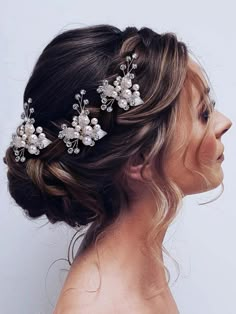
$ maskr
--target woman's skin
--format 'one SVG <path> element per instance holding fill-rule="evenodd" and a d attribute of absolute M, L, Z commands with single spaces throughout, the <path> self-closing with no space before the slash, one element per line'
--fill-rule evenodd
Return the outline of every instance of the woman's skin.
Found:
<path fill-rule="evenodd" d="M 134 314 L 175 314 L 179 313 L 175 302 L 168 286 L 164 292 L 150 301 L 144 300 L 144 295 L 152 295 L 152 288 L 162 288 L 166 281 L 165 271 L 158 265 L 152 261 L 149 254 L 145 254 L 141 251 L 143 240 L 149 229 L 152 216 L 155 210 L 155 203 L 153 197 L 148 190 L 144 188 L 140 174 L 141 164 L 130 168 L 130 177 L 137 190 L 137 197 L 133 202 L 128 210 L 124 209 L 123 213 L 119 220 L 98 245 L 102 283 L 99 294 L 85 292 L 85 290 L 96 290 L 99 286 L 99 272 L 97 268 L 97 257 L 95 248 L 89 249 L 75 259 L 62 289 L 54 314 L 72 313 L 97 314 L 125 313 Z M 203 173 L 212 183 L 208 190 L 217 187 L 223 181 L 223 174 L 221 163 L 217 159 L 223 150 L 222 135 L 231 127 L 232 123 L 226 116 L 216 110 L 210 115 L 210 125 L 206 138 L 201 142 L 207 125 L 199 115 L 198 103 L 200 98 L 199 93 L 192 84 L 194 101 L 192 105 L 194 109 L 193 113 L 193 130 L 191 134 L 187 133 L 191 138 L 189 146 L 185 147 L 181 146 L 186 135 L 186 130 L 191 130 L 192 123 L 189 117 L 188 103 L 184 88 L 181 93 L 180 102 L 183 113 L 183 121 L 179 123 L 173 139 L 173 145 L 170 151 L 169 157 L 166 161 L 166 170 L 183 191 L 183 196 L 198 193 L 205 191 L 203 178 L 197 174 L 194 174 L 184 167 L 182 152 L 186 151 L 186 161 L 189 168 L 201 170 L 196 158 L 197 153 L 200 162 L 206 164 L 214 169 L 215 177 L 211 178 L 208 172 Z M 198 64 L 189 58 L 189 65 L 200 75 L 207 87 L 207 83 Z M 163 230 L 159 237 L 160 248 L 167 230 Z M 163 255 L 161 249 L 157 253 L 163 262 Z M 145 175 L 151 176 L 151 172 L 148 167 Z"/>

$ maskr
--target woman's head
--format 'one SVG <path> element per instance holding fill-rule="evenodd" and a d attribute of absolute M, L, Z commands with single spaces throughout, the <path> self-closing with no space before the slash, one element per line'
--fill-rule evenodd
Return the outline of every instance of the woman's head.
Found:
<path fill-rule="evenodd" d="M 8 167 L 9 191 L 18 204 L 27 211 L 28 215 L 35 218 L 45 214 L 51 223 L 63 221 L 72 226 L 86 225 L 92 221 L 96 227 L 95 236 L 91 241 L 118 217 L 124 207 L 135 199 L 141 184 L 151 191 L 156 199 L 157 211 L 154 223 L 157 232 L 170 223 L 176 214 L 178 206 L 183 195 L 209 189 L 207 185 L 203 188 L 204 179 L 193 171 L 198 170 L 209 179 L 211 173 L 218 172 L 216 181 L 212 182 L 212 187 L 218 185 L 222 178 L 219 163 L 215 164 L 215 160 L 222 151 L 220 136 L 224 130 L 230 127 L 230 121 L 216 111 L 204 138 L 205 125 L 198 117 L 196 111 L 196 103 L 203 90 L 201 82 L 202 73 L 190 58 L 186 45 L 178 40 L 174 33 L 158 34 L 148 28 L 139 29 L 130 26 L 123 32 L 117 28 L 109 25 L 98 25 L 67 31 L 58 35 L 47 45 L 38 59 L 27 84 L 24 94 L 24 101 L 31 97 L 34 103 L 36 127 L 41 125 L 46 135 L 52 142 L 36 156 L 29 155 L 25 163 L 16 163 L 12 149 L 8 147 L 4 160 Z M 97 118 L 103 130 L 109 133 L 92 147 L 82 146 L 79 155 L 69 155 L 65 143 L 57 137 L 63 123 L 70 124 L 74 113 L 72 108 L 74 95 L 84 88 L 90 101 L 88 106 L 91 116 Z M 134 52 L 138 55 L 134 83 L 138 83 L 144 104 L 125 111 L 114 104 L 112 113 L 100 110 L 101 101 L 97 88 L 103 79 L 112 82 L 120 71 L 119 67 L 124 61 L 125 56 Z M 189 170 L 183 168 L 183 158 L 186 152 Z M 143 170 L 144 177 L 139 180 L 136 169 Z M 204 163 L 211 168 L 207 171 L 201 168 Z M 151 176 L 144 175 L 147 169 Z M 199 158 L 195 160 L 196 152 Z M 184 179 L 185 174 L 189 181 Z"/>

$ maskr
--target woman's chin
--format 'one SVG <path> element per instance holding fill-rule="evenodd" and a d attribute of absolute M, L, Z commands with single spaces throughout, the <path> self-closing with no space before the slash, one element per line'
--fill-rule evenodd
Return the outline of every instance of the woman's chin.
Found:
<path fill-rule="evenodd" d="M 211 190 L 216 188 L 221 185 L 222 182 L 224 178 L 224 173 L 222 167 L 220 166 L 218 170 L 214 173 L 214 177 L 210 179 L 209 180 L 211 184 L 211 187 L 207 190 Z"/>

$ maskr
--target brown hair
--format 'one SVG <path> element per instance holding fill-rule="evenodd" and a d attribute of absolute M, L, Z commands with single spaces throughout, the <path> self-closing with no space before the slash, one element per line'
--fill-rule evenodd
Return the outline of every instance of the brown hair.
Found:
<path fill-rule="evenodd" d="M 158 34 L 146 26 L 139 30 L 135 27 L 127 27 L 123 32 L 112 25 L 97 25 L 78 29 L 69 30 L 57 35 L 44 49 L 35 65 L 24 92 L 24 103 L 30 96 L 33 100 L 36 125 L 42 126 L 46 135 L 52 142 L 48 147 L 40 151 L 40 156 L 28 155 L 25 163 L 16 163 L 12 149 L 8 147 L 4 160 L 8 167 L 9 192 L 19 206 L 23 208 L 32 219 L 45 215 L 51 223 L 64 222 L 72 227 L 83 227 L 91 223 L 92 232 L 88 233 L 83 249 L 94 244 L 119 216 L 123 207 L 128 204 L 132 198 L 132 187 L 128 185 L 128 168 L 141 156 L 147 156 L 142 169 L 149 163 L 154 174 L 153 180 L 145 182 L 155 197 L 157 208 L 156 215 L 152 222 L 153 226 L 147 238 L 147 242 L 155 257 L 156 245 L 155 240 L 162 229 L 169 225 L 175 217 L 182 201 L 182 193 L 176 184 L 165 175 L 164 170 L 165 157 L 175 130 L 179 112 L 178 100 L 181 91 L 189 77 L 197 78 L 188 66 L 188 51 L 186 45 L 178 40 L 174 33 Z M 68 155 L 64 142 L 57 137 L 62 123 L 70 124 L 73 113 L 72 105 L 74 95 L 82 88 L 86 90 L 90 102 L 88 106 L 92 117 L 98 118 L 99 124 L 109 134 L 92 146 L 83 146 L 79 155 Z M 96 90 L 104 78 L 112 82 L 119 72 L 119 67 L 123 62 L 126 55 L 134 52 L 138 54 L 135 82 L 139 84 L 144 105 L 131 108 L 127 112 L 115 105 L 112 113 L 100 112 L 100 97 Z M 169 255 L 163 246 L 162 249 Z"/>

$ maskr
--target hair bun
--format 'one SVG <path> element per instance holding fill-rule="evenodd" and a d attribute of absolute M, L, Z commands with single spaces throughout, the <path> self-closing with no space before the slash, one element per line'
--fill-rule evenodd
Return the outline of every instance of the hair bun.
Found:
<path fill-rule="evenodd" d="M 14 158 L 13 154 L 9 151 L 10 147 L 7 152 L 6 157 L 4 157 L 4 163 L 7 163 L 9 165 L 13 165 L 16 167 L 10 167 L 7 172 L 8 184 L 8 188 L 10 193 L 12 197 L 19 206 L 24 209 L 28 216 L 32 218 L 36 218 L 41 216 L 45 214 L 45 205 L 43 196 L 41 192 L 36 185 L 33 184 L 29 176 L 26 175 L 26 170 L 24 166 L 18 164 L 13 160 Z"/>

